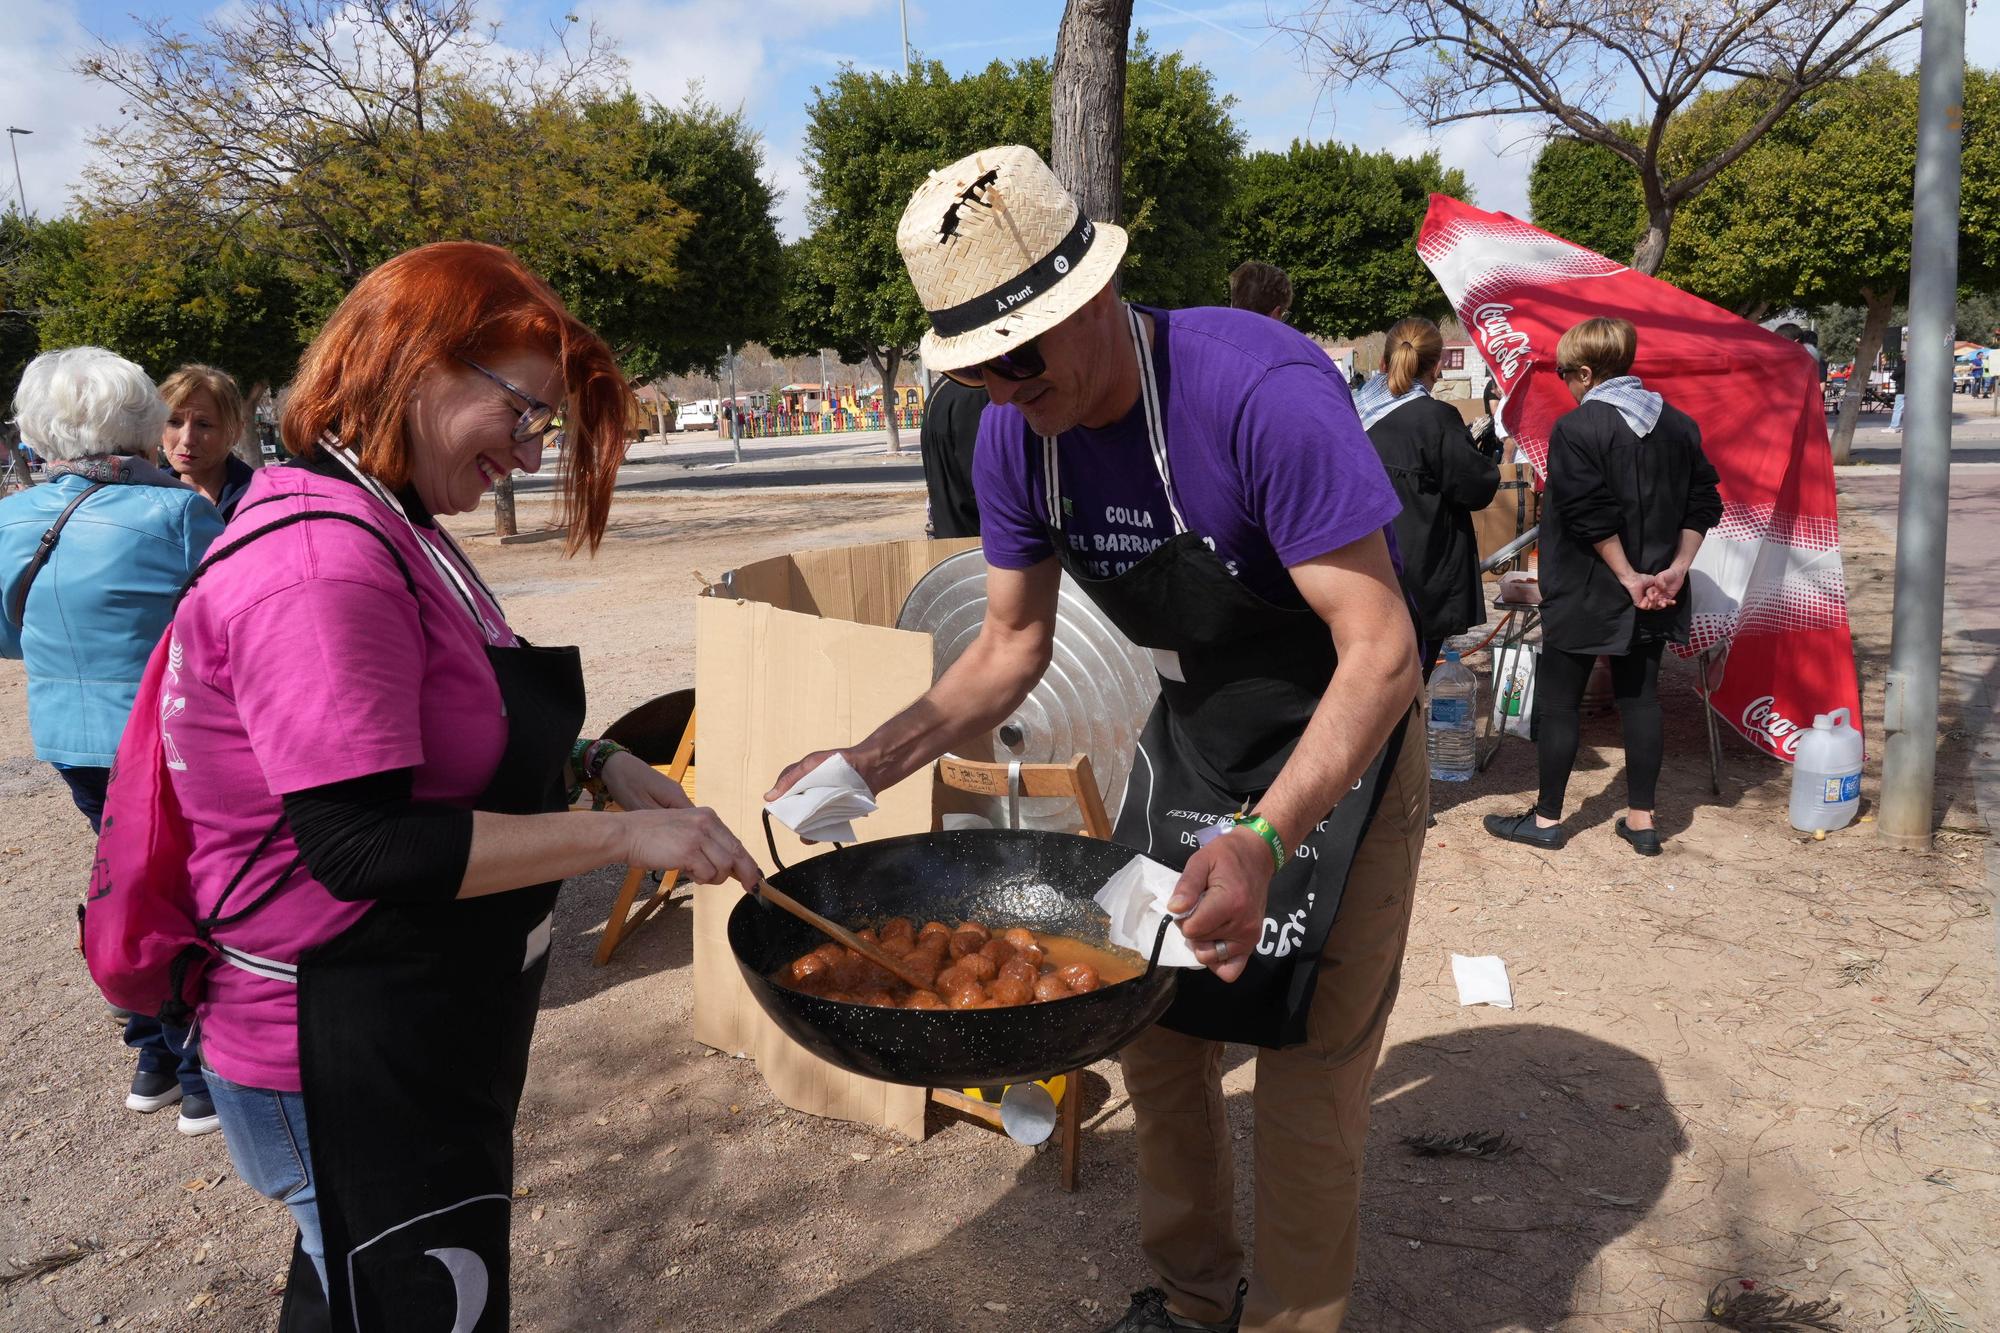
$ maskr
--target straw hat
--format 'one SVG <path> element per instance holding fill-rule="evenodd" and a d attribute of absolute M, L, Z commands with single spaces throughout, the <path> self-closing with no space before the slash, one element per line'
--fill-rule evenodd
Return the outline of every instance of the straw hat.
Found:
<path fill-rule="evenodd" d="M 921 337 L 921 355 L 927 367 L 942 371 L 971 366 L 1019 347 L 1073 314 L 1110 281 L 1128 245 L 1123 228 L 1089 220 L 1040 157 L 1029 147 L 1010 145 L 981 150 L 931 174 L 915 191 L 898 224 L 897 241 L 914 286 L 934 326 Z"/>

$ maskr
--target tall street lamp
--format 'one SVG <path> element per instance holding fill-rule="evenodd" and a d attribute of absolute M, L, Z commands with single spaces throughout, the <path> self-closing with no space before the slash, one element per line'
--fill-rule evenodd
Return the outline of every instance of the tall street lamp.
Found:
<path fill-rule="evenodd" d="M 28 212 L 18 158 L 17 140 L 16 136 L 32 134 L 32 130 L 8 126 L 7 130 L 13 161 L 21 212 L 24 221 L 28 216 Z"/>

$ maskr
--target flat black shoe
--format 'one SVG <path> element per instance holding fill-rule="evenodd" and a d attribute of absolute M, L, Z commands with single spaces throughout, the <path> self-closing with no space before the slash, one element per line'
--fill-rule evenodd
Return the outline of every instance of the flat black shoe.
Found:
<path fill-rule="evenodd" d="M 1548 850 L 1560 850 L 1566 844 L 1566 835 L 1560 825 L 1544 828 L 1537 825 L 1535 812 L 1531 810 L 1519 815 L 1486 815 L 1483 821 L 1485 828 L 1491 835 L 1502 839 Z"/>
<path fill-rule="evenodd" d="M 1128 1311 L 1117 1321 L 1103 1328 L 1099 1333 L 1203 1333 L 1238 1333 L 1247 1283 L 1239 1279 L 1235 1308 L 1228 1320 L 1218 1323 L 1203 1323 L 1174 1316 L 1167 1310 L 1165 1293 L 1156 1287 L 1148 1287 L 1133 1293 Z"/>
<path fill-rule="evenodd" d="M 1642 856 L 1657 856 L 1662 854 L 1663 846 L 1656 829 L 1636 830 L 1630 828 L 1622 816 L 1615 821 L 1615 830 L 1618 836 L 1627 842 Z"/>

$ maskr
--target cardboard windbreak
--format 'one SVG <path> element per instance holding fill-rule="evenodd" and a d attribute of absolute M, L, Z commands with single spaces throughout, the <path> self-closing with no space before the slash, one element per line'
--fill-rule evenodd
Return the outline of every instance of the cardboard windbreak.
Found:
<path fill-rule="evenodd" d="M 1485 559 L 1539 522 L 1540 496 L 1533 486 L 1533 469 L 1527 462 L 1499 464 L 1501 483 L 1493 501 L 1484 509 L 1472 515 L 1479 558 Z"/>
<path fill-rule="evenodd" d="M 920 541 L 798 552 L 735 570 L 722 593 L 701 598 L 696 615 L 696 683 L 702 799 L 742 840 L 768 872 L 775 872 L 760 827 L 763 794 L 784 767 L 814 751 L 854 744 L 922 694 L 933 681 L 932 637 L 891 628 L 910 590 L 938 561 L 979 544 L 974 540 Z M 695 892 L 695 1036 L 711 1048 L 752 1056 L 775 1096 L 794 1109 L 922 1136 L 926 1090 L 882 1083 L 844 1072 L 795 1045 L 762 1013 L 742 980 L 726 937 L 726 920 L 742 893 L 735 885 L 699 886 Z M 928 768 L 877 796 L 879 810 L 856 826 L 864 840 L 930 831 L 936 818 L 935 782 Z M 787 865 L 831 849 L 807 847 L 781 827 L 773 826 L 780 855 Z"/>

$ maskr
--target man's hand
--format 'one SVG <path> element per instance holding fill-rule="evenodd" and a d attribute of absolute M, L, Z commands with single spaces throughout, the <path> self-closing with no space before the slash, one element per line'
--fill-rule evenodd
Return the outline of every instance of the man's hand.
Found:
<path fill-rule="evenodd" d="M 765 802 L 775 801 L 785 795 L 804 777 L 830 758 L 842 754 L 870 788 L 871 795 L 878 791 L 875 780 L 861 764 L 855 751 L 825 750 L 811 753 L 783 770 L 771 789 L 762 797 Z"/>
<path fill-rule="evenodd" d="M 1178 914 L 1193 907 L 1193 912 L 1179 926 L 1199 961 L 1224 981 L 1234 981 L 1243 971 L 1262 936 L 1269 886 L 1274 870 L 1271 846 L 1254 831 L 1238 828 L 1214 839 L 1191 858 L 1168 902 L 1168 911 Z"/>
<path fill-rule="evenodd" d="M 1685 582 L 1688 568 L 1676 562 L 1652 577 L 1659 600 L 1654 609 L 1661 609 L 1674 605 Z"/>
<path fill-rule="evenodd" d="M 608 798 L 623 810 L 658 809 L 689 809 L 691 802 L 679 784 L 629 752 L 622 751 L 612 755 L 604 765 L 600 776 Z"/>
<path fill-rule="evenodd" d="M 1661 605 L 1655 576 L 1632 571 L 1620 576 L 1620 582 L 1627 592 L 1635 607 L 1641 610 L 1657 610 Z"/>

